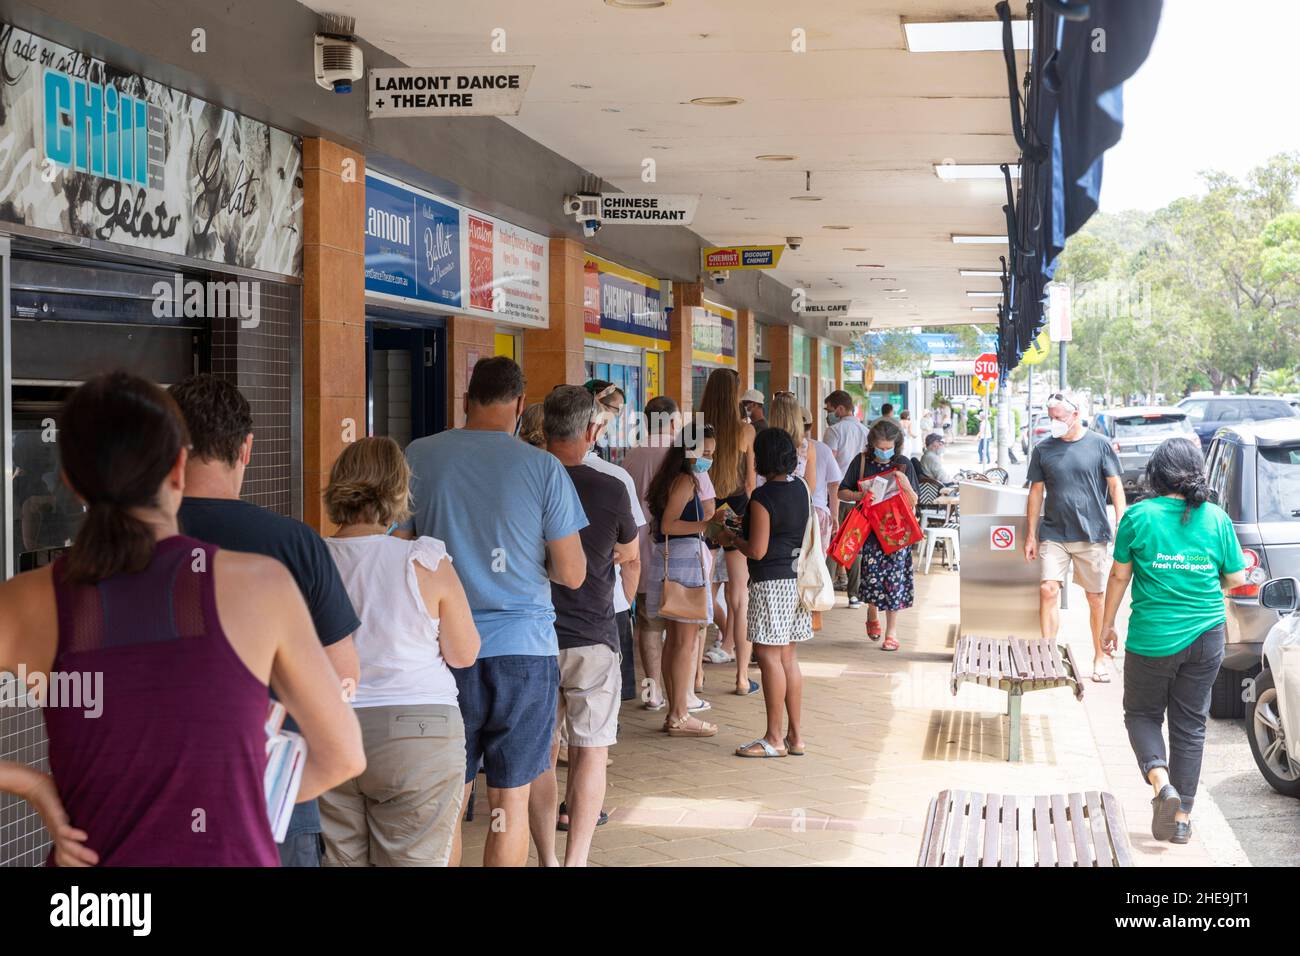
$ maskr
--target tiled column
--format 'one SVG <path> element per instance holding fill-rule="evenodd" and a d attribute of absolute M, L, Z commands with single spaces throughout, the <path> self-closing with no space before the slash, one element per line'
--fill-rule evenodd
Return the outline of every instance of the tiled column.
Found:
<path fill-rule="evenodd" d="M 740 308 L 737 312 L 736 327 L 736 344 L 737 366 L 740 377 L 742 393 L 754 386 L 754 360 L 755 326 L 753 311 Z"/>
<path fill-rule="evenodd" d="M 495 323 L 457 314 L 447 319 L 447 350 L 451 364 L 447 375 L 449 427 L 461 428 L 465 425 L 464 398 L 474 366 L 479 360 L 491 357 L 495 354 Z"/>
<path fill-rule="evenodd" d="M 684 414 L 693 408 L 692 376 L 693 336 L 693 315 L 689 308 L 703 306 L 702 287 L 700 283 L 673 282 L 673 298 L 674 308 L 670 321 L 670 351 L 665 354 L 665 393 L 676 401 Z"/>
<path fill-rule="evenodd" d="M 773 394 L 778 391 L 792 390 L 792 379 L 794 355 L 794 327 L 787 325 L 769 325 L 767 331 L 767 350 L 771 361 L 770 382 L 770 389 Z M 771 395 L 764 397 L 770 401 Z"/>
<path fill-rule="evenodd" d="M 822 371 L 821 366 L 821 339 L 809 336 L 808 345 L 811 351 L 810 360 L 809 410 L 812 419 L 813 436 L 820 437 L 825 419 L 817 413 L 821 408 L 825 398 L 822 393 L 821 380 Z"/>
<path fill-rule="evenodd" d="M 843 347 L 836 345 L 833 352 L 835 365 L 834 374 L 835 386 L 837 390 L 843 390 Z"/>
<path fill-rule="evenodd" d="M 304 139 L 304 236 L 302 364 L 303 413 L 303 517 L 307 523 L 323 533 L 329 530 L 320 496 L 328 480 L 329 470 L 346 442 L 365 436 L 366 422 L 364 260 L 365 175 L 363 157 L 325 139 Z"/>
<path fill-rule="evenodd" d="M 523 367 L 527 382 L 527 398 L 529 403 L 540 401 L 558 384 L 582 384 L 585 380 L 583 359 L 585 334 L 583 308 L 584 274 L 584 247 L 573 239 L 557 238 L 550 241 L 549 301 L 550 311 L 548 329 L 527 329 L 523 336 Z"/>

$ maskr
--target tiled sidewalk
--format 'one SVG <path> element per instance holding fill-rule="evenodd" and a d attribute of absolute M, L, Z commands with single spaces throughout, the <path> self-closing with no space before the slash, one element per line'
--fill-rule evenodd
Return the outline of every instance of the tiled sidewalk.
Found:
<path fill-rule="evenodd" d="M 613 866 L 914 865 L 929 799 L 946 787 L 1025 795 L 1093 789 L 1108 789 L 1122 799 L 1140 865 L 1209 865 L 1242 861 L 1230 831 L 1216 835 L 1209 799 L 1198 801 L 1198 830 L 1207 836 L 1183 848 L 1154 842 L 1147 831 L 1149 793 L 1135 772 L 1120 714 L 1120 684 L 1088 684 L 1082 706 L 1067 689 L 1036 692 L 1023 698 L 1024 762 L 1015 766 L 1006 762 L 1005 694 L 968 684 L 953 698 L 948 681 L 958 610 L 958 575 L 937 569 L 930 575 L 917 575 L 917 607 L 902 616 L 899 632 L 902 651 L 888 655 L 864 637 L 865 611 L 839 607 L 825 615 L 825 628 L 800 649 L 804 678 L 805 756 L 762 760 L 735 758 L 733 748 L 761 735 L 764 724 L 762 695 L 742 698 L 726 693 L 733 667 L 708 665 L 705 697 L 714 703 L 706 717 L 721 727 L 718 736 L 703 740 L 669 738 L 659 731 L 664 716 L 624 704 L 621 741 L 613 750 L 605 805 L 611 820 L 597 832 L 590 862 Z M 1064 623 L 1084 668 L 1091 658 L 1080 592 Z M 485 811 L 466 827 L 465 865 L 478 865 L 488 817 Z"/>

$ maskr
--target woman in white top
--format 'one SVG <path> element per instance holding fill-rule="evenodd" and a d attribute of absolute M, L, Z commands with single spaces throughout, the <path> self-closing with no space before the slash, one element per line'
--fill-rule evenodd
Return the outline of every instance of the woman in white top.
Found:
<path fill-rule="evenodd" d="M 794 392 L 779 391 L 774 394 L 768 419 L 769 427 L 780 428 L 790 435 L 798 457 L 798 465 L 792 474 L 796 477 L 804 478 L 806 483 L 816 475 L 816 449 L 805 433 L 802 411 Z M 756 484 L 762 485 L 761 476 Z"/>
<path fill-rule="evenodd" d="M 910 410 L 903 410 L 900 414 L 899 426 L 904 431 L 904 453 L 907 457 L 916 458 L 921 455 L 921 437 L 918 431 L 916 423 L 912 421 Z"/>
<path fill-rule="evenodd" d="M 319 798 L 327 866 L 448 866 L 459 829 L 465 768 L 464 729 L 457 700 L 457 686 L 449 667 L 470 667 L 478 655 L 479 637 L 461 584 L 442 541 L 427 536 L 411 540 L 388 536 L 388 531 L 409 516 L 410 469 L 399 446 L 388 437 L 367 437 L 348 445 L 334 464 L 324 498 L 329 519 L 340 527 L 327 542 L 362 624 L 353 636 L 360 661 L 360 679 L 352 702 L 361 725 L 367 762 L 365 772 Z"/>

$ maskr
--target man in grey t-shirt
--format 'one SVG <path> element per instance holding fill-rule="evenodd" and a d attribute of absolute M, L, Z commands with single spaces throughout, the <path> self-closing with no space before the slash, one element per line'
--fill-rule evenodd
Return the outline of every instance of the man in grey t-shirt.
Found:
<path fill-rule="evenodd" d="M 1075 576 L 1087 594 L 1094 651 L 1093 681 L 1109 682 L 1101 631 L 1106 583 L 1111 561 L 1108 546 L 1113 536 L 1105 502 L 1108 490 L 1114 510 L 1114 524 L 1117 528 L 1126 506 L 1118 457 L 1105 438 L 1084 428 L 1077 403 L 1060 392 L 1049 398 L 1047 405 L 1052 435 L 1035 446 L 1027 472 L 1031 487 L 1028 500 L 1025 560 L 1040 560 L 1040 624 L 1043 637 L 1056 637 L 1060 627 L 1059 596 L 1068 567 L 1073 564 Z"/>

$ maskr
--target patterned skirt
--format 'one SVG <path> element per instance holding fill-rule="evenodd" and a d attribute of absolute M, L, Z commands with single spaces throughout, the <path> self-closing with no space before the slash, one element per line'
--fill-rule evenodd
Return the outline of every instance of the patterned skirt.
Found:
<path fill-rule="evenodd" d="M 869 534 L 861 551 L 861 563 L 860 599 L 864 602 L 870 604 L 882 611 L 897 611 L 912 607 L 914 597 L 913 548 L 905 547 L 888 555 L 883 552 L 874 534 Z"/>
<path fill-rule="evenodd" d="M 667 541 L 668 553 L 668 575 L 670 580 L 691 587 L 700 587 L 706 584 L 709 559 L 704 542 L 696 537 L 683 538 L 671 538 Z M 661 617 L 660 608 L 663 592 L 664 556 L 665 542 L 651 541 L 651 567 L 642 569 L 645 580 L 645 593 L 650 617 Z M 708 604 L 708 615 L 706 619 L 686 623 L 710 624 L 713 619 L 713 599 L 710 586 Z"/>
<path fill-rule="evenodd" d="M 800 605 L 795 578 L 772 580 L 750 580 L 747 622 L 749 640 L 756 644 L 779 646 L 809 640 L 813 635 L 812 614 Z"/>

